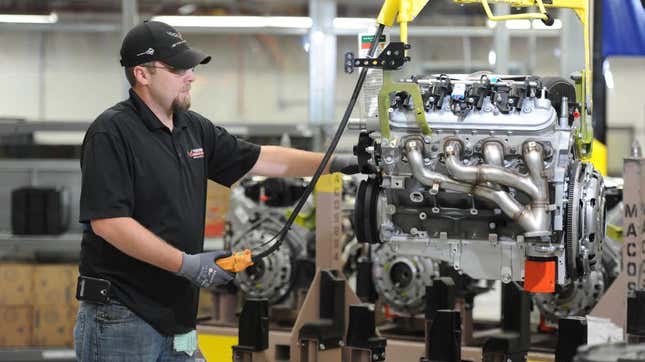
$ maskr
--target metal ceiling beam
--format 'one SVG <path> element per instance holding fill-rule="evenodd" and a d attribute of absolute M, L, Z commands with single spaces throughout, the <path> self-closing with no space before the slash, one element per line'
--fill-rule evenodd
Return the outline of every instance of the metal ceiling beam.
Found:
<path fill-rule="evenodd" d="M 23 31 L 46 32 L 84 32 L 88 33 L 97 32 L 121 32 L 122 25 L 114 23 L 91 23 L 86 23 L 27 24 L 0 24 L 0 31 Z M 466 26 L 411 26 L 408 32 L 409 36 L 416 37 L 489 37 L 494 34 L 494 30 L 486 27 Z M 175 27 L 185 34 L 263 34 L 286 35 L 306 35 L 310 29 L 300 28 L 237 28 Z M 538 37 L 559 37 L 561 33 L 551 30 L 508 30 L 510 37 L 527 37 L 531 35 Z M 333 29 L 333 34 L 340 36 L 354 36 L 366 30 Z M 398 27 L 388 30 L 391 35 L 399 35 Z"/>
<path fill-rule="evenodd" d="M 336 16 L 336 0 L 310 0 L 309 5 L 310 16 L 312 20 L 312 26 L 309 33 L 309 77 L 310 81 L 309 88 L 309 123 L 317 125 L 322 125 L 331 123 L 335 117 L 335 103 L 336 53 L 336 36 L 333 32 L 333 21 Z"/>
<path fill-rule="evenodd" d="M 510 32 L 503 22 L 499 22 L 495 28 L 494 37 L 494 51 L 496 55 L 495 68 L 496 73 L 501 74 L 508 74 L 509 70 L 510 40 Z M 510 6 L 506 4 L 495 4 L 495 13 L 499 15 L 505 15 L 510 14 Z"/>
<path fill-rule="evenodd" d="M 560 69 L 560 75 L 566 79 L 574 72 L 582 70 L 585 66 L 585 52 L 583 30 L 581 23 L 574 12 L 569 9 L 560 9 L 559 17 L 562 21 L 562 28 L 560 40 L 560 52 L 561 56 Z"/>
<path fill-rule="evenodd" d="M 138 0 L 121 0 L 122 7 L 121 18 L 121 39 L 123 39 L 129 31 L 131 29 L 139 23 L 138 6 Z M 128 93 L 130 85 L 125 77 L 123 77 L 123 93 L 125 98 L 128 98 L 129 94 Z"/>

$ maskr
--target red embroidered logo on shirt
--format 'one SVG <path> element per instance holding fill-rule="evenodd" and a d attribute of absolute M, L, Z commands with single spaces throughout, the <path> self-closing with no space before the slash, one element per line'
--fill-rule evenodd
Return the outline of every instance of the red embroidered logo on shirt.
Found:
<path fill-rule="evenodd" d="M 202 148 L 195 148 L 195 149 L 188 151 L 188 156 L 194 159 L 201 158 L 205 157 L 204 156 L 204 153 Z"/>

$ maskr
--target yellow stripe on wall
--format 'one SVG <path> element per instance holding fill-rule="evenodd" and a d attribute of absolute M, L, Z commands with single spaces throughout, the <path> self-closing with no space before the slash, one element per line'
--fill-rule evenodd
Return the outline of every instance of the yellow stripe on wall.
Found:
<path fill-rule="evenodd" d="M 324 192 L 333 193 L 342 191 L 342 174 L 337 172 L 332 174 L 322 175 L 315 186 L 315 192 Z"/>
<path fill-rule="evenodd" d="M 198 340 L 199 348 L 206 359 L 207 362 L 227 362 L 232 361 L 232 346 L 237 345 L 238 343 L 238 336 L 226 336 L 206 334 L 198 334 Z"/>
<path fill-rule="evenodd" d="M 593 139 L 592 146 L 593 151 L 591 157 L 590 161 L 594 166 L 603 176 L 607 176 L 607 146 L 601 142 L 596 139 Z"/>

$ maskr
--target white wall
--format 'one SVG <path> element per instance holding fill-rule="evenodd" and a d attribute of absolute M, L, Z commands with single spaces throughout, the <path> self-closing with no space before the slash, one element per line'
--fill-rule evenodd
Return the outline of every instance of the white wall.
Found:
<path fill-rule="evenodd" d="M 0 80 L 3 85 L 0 89 L 0 117 L 17 117 L 31 120 L 90 121 L 108 107 L 121 100 L 126 95 L 123 71 L 119 64 L 120 38 L 116 33 L 73 33 L 1 32 L 0 37 Z M 307 123 L 308 58 L 301 45 L 300 37 L 290 36 L 279 37 L 271 49 L 264 40 L 254 36 L 194 35 L 187 36 L 192 45 L 213 56 L 213 61 L 198 68 L 193 94 L 193 108 L 216 122 L 235 123 L 246 121 L 261 122 L 286 122 Z M 297 100 L 295 106 L 287 102 L 282 107 L 278 100 Z M 270 52 L 284 56 L 275 61 Z"/>
<path fill-rule="evenodd" d="M 116 33 L 52 33 L 1 31 L 0 38 L 0 117 L 18 117 L 30 120 L 91 121 L 105 109 L 123 98 L 125 94 L 125 82 L 119 60 L 120 36 Z M 196 81 L 193 86 L 193 108 L 217 123 L 232 124 L 255 122 L 306 124 L 308 119 L 308 56 L 303 47 L 307 37 L 299 36 L 185 34 L 191 45 L 213 56 L 212 63 L 198 67 Z M 608 120 L 610 126 L 634 125 L 637 129 L 637 136 L 645 147 L 645 107 L 642 98 L 642 86 L 645 82 L 645 58 L 615 58 L 610 61 L 615 87 L 608 90 Z M 401 73 L 401 77 L 420 73 L 424 62 L 453 60 L 461 65 L 464 54 L 461 38 L 427 38 L 411 37 L 413 48 L 410 52 L 413 60 Z M 341 118 L 357 77 L 357 72 L 351 75 L 344 74 L 342 63 L 344 51 L 356 51 L 356 37 L 342 36 L 338 39 L 335 125 Z M 560 67 L 558 54 L 559 38 L 537 38 L 536 71 L 536 75 L 557 75 Z M 472 59 L 474 63 L 486 63 L 493 40 L 489 38 L 472 38 Z M 527 62 L 528 50 L 526 38 L 513 38 L 511 42 L 510 62 Z"/>
<path fill-rule="evenodd" d="M 3 31 L 0 35 L 0 96 L 0 117 L 18 117 L 30 120 L 91 121 L 101 112 L 124 97 L 124 78 L 119 62 L 120 37 L 115 33 L 78 33 L 64 32 L 50 33 Z M 300 36 L 185 34 L 191 45 L 213 56 L 211 63 L 198 67 L 196 81 L 193 86 L 193 108 L 218 123 L 268 122 L 305 124 L 308 119 L 308 55 L 302 47 L 307 38 Z M 423 62 L 453 60 L 459 65 L 463 61 L 462 38 L 411 38 L 413 62 L 402 72 L 402 77 L 419 73 Z M 344 36 L 338 39 L 336 99 L 337 103 L 336 122 L 341 118 L 357 76 L 344 74 L 342 64 L 344 51 L 356 51 L 356 37 Z M 539 52 L 538 70 L 556 74 L 559 60 L 553 57 L 553 48 L 558 42 L 554 39 L 539 40 L 538 46 L 549 50 Z M 486 38 L 472 38 L 472 62 L 486 62 L 493 41 Z M 526 58 L 528 52 L 523 40 L 513 38 L 512 43 L 511 61 L 521 61 Z"/>
<path fill-rule="evenodd" d="M 635 137 L 640 143 L 642 147 L 645 147 L 645 96 L 642 89 L 645 85 L 645 57 L 610 57 L 609 62 L 610 68 L 614 83 L 613 88 L 607 88 L 607 118 L 608 126 L 612 127 L 625 126 L 631 126 L 635 127 Z"/>

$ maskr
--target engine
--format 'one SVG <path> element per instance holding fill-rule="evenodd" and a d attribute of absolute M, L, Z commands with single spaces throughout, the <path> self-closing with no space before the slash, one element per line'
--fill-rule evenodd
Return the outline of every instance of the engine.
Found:
<path fill-rule="evenodd" d="M 551 265 L 554 275 L 553 285 L 567 285 L 581 278 L 588 278 L 600 263 L 605 224 L 604 190 L 602 177 L 591 164 L 581 161 L 576 153 L 575 136 L 580 122 L 573 85 L 563 79 L 526 76 L 508 76 L 478 73 L 469 75 L 446 75 L 413 77 L 405 82 L 419 88 L 420 98 L 406 91 L 388 93 L 387 119 L 362 119 L 349 125 L 362 131 L 355 149 L 362 172 L 371 174 L 358 188 L 355 212 L 356 234 L 359 242 L 380 243 L 391 250 L 390 258 L 400 255 L 421 256 L 444 261 L 473 278 L 523 282 L 530 263 L 533 275 L 547 264 Z"/>
<path fill-rule="evenodd" d="M 232 189 L 230 210 L 227 217 L 229 228 L 226 242 L 232 250 L 254 249 L 260 247 L 278 233 L 284 222 L 286 210 L 301 193 L 305 186 L 302 180 L 291 180 L 269 179 L 258 181 L 251 179 L 244 179 L 240 186 Z M 299 279 L 303 280 L 308 273 L 303 267 L 310 257 L 307 248 L 313 241 L 312 234 L 305 228 L 295 224 L 286 234 L 283 246 L 269 256 L 258 261 L 237 276 L 236 282 L 247 297 L 267 298 L 270 304 L 294 302 L 292 290 Z"/>

